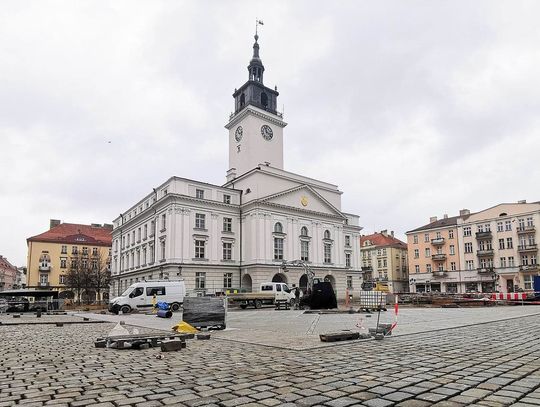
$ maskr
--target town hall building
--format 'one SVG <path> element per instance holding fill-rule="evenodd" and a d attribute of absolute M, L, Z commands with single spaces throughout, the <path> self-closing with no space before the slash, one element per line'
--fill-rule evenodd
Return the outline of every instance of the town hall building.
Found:
<path fill-rule="evenodd" d="M 341 192 L 336 185 L 285 171 L 283 158 L 285 121 L 277 108 L 278 91 L 265 86 L 263 79 L 265 69 L 259 55 L 258 35 L 255 35 L 252 58 L 248 66 L 249 80 L 233 93 L 235 108 L 226 125 L 229 141 L 229 166 L 223 186 L 173 176 L 168 179 L 114 220 L 112 254 L 112 291 L 115 296 L 137 281 L 162 278 L 184 279 L 188 293 L 195 295 L 206 295 L 236 290 L 257 291 L 261 282 L 280 281 L 305 289 L 307 280 L 301 268 L 290 267 L 285 271 L 281 266 L 283 261 L 301 260 L 309 264 L 316 277 L 331 282 L 339 299 L 344 299 L 347 290 L 360 290 L 361 282 L 360 233 L 359 216 L 343 212 L 341 206 Z"/>

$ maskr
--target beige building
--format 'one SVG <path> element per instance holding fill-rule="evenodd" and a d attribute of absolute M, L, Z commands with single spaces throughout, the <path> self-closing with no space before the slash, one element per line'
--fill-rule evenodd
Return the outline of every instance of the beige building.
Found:
<path fill-rule="evenodd" d="M 50 230 L 27 239 L 28 250 L 27 261 L 27 288 L 51 288 L 65 292 L 67 297 L 66 276 L 69 268 L 75 266 L 78 260 L 86 267 L 91 268 L 103 266 L 109 267 L 110 259 L 112 225 L 102 225 L 96 224 L 88 225 L 65 223 L 50 219 Z"/>
<path fill-rule="evenodd" d="M 408 292 L 408 276 L 407 245 L 395 237 L 393 232 L 389 233 L 385 230 L 378 233 L 360 237 L 363 281 L 382 281 L 387 282 L 391 292 Z"/>
<path fill-rule="evenodd" d="M 533 277 L 539 274 L 537 258 L 536 225 L 540 224 L 540 202 L 528 203 L 521 201 L 517 203 L 505 203 L 474 213 L 466 209 L 461 210 L 459 216 L 449 217 L 445 215 L 443 219 L 431 218 L 430 223 L 406 233 L 408 242 L 410 277 L 410 288 L 412 292 L 445 292 L 452 293 L 533 291 Z"/>

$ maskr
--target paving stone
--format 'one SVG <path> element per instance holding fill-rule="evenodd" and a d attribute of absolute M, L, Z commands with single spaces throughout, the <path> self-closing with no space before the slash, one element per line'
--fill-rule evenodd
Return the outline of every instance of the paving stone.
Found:
<path fill-rule="evenodd" d="M 358 404 L 358 399 L 353 398 L 349 397 L 339 397 L 341 398 L 336 398 L 329 401 L 325 403 L 326 406 L 335 407 L 345 407 L 353 405 Z M 328 396 L 328 393 L 325 394 Z"/>

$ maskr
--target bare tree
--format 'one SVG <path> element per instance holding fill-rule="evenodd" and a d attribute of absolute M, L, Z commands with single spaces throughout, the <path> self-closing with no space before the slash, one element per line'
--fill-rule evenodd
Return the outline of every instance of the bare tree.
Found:
<path fill-rule="evenodd" d="M 109 289 L 111 279 L 110 262 L 110 257 L 105 258 L 99 250 L 95 253 L 93 253 L 91 260 L 92 262 L 91 267 L 92 283 L 92 287 L 96 292 L 98 301 L 101 302 L 102 300 L 102 291 L 108 291 Z"/>
<path fill-rule="evenodd" d="M 65 276 L 65 285 L 74 291 L 75 291 L 78 304 L 81 302 L 81 295 L 86 288 L 88 287 L 90 278 L 89 275 L 88 256 L 83 254 L 80 250 L 72 254 L 70 258 L 68 270 Z"/>

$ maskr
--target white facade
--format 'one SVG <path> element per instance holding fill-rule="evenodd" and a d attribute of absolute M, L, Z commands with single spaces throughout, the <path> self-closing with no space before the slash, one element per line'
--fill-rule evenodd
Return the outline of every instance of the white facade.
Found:
<path fill-rule="evenodd" d="M 184 278 L 188 292 L 214 294 L 236 289 L 251 290 L 268 281 L 283 281 L 291 285 L 306 286 L 307 280 L 300 269 L 283 273 L 279 265 L 285 260 L 304 260 L 310 263 L 317 277 L 331 281 L 340 299 L 344 299 L 346 286 L 360 290 L 361 281 L 360 234 L 359 217 L 341 211 L 341 193 L 337 186 L 285 171 L 283 167 L 283 129 L 286 124 L 275 110 L 278 92 L 264 87 L 262 77 L 253 79 L 252 72 L 261 72 L 262 63 L 258 57 L 258 44 L 254 44 L 257 56 L 250 64 L 250 80 L 235 93 L 237 109 L 226 126 L 229 131 L 229 167 L 226 184 L 219 186 L 173 176 L 114 220 L 112 256 L 113 295 L 118 294 L 131 284 L 139 280 L 161 278 Z M 255 97 L 268 98 L 258 101 Z"/>

